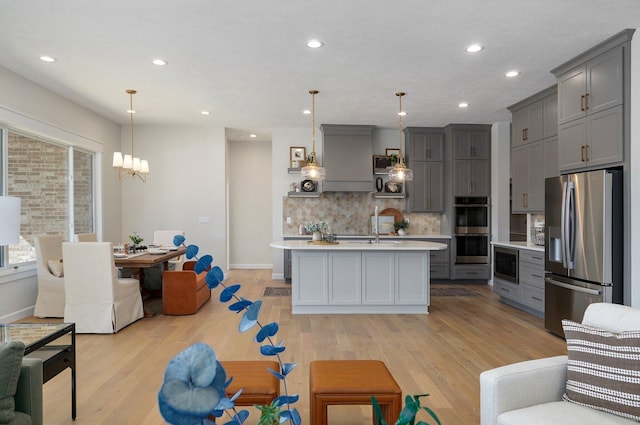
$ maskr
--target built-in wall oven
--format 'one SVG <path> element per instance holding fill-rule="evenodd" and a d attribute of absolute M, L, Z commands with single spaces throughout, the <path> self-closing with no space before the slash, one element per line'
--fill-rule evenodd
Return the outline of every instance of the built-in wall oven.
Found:
<path fill-rule="evenodd" d="M 488 197 L 456 197 L 454 202 L 455 216 L 455 260 L 456 264 L 489 264 L 490 236 L 490 221 Z"/>
<path fill-rule="evenodd" d="M 519 251 L 516 249 L 511 249 L 506 247 L 494 246 L 494 277 L 513 283 L 518 284 L 519 280 L 518 272 L 519 266 Z"/>

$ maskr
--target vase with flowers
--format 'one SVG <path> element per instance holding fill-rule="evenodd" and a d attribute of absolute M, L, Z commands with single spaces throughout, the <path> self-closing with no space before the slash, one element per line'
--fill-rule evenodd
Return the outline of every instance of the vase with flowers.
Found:
<path fill-rule="evenodd" d="M 233 378 L 227 376 L 213 349 L 205 343 L 197 343 L 177 354 L 169 363 L 165 371 L 164 381 L 158 395 L 160 413 L 167 422 L 173 425 L 215 425 L 209 418 L 214 417 L 219 418 L 226 414 L 230 420 L 225 425 L 243 425 L 249 416 L 248 410 L 237 410 L 233 402 L 241 395 L 242 389 L 229 398 L 225 392 Z M 286 378 L 298 363 L 284 363 L 280 355 L 286 350 L 283 340 L 275 344 L 274 339 L 279 329 L 278 322 L 263 324 L 259 321 L 259 315 L 262 304 L 262 300 L 252 301 L 236 295 L 241 287 L 240 283 L 227 286 L 224 282 L 224 274 L 220 267 L 212 266 L 213 258 L 210 254 L 198 257 L 199 248 L 195 245 L 185 245 L 185 237 L 177 234 L 173 240 L 175 246 L 185 246 L 187 259 L 197 259 L 194 270 L 197 274 L 207 272 L 205 279 L 209 288 L 222 288 L 219 298 L 222 303 L 231 302 L 227 309 L 236 313 L 242 313 L 239 326 L 239 332 L 245 332 L 257 326 L 258 330 L 254 339 L 260 345 L 260 354 L 275 357 L 280 365 L 279 371 L 268 369 L 269 372 L 284 383 L 284 393 L 267 406 L 256 406 L 261 413 L 257 425 L 273 425 L 285 423 L 300 425 L 302 421 L 298 411 L 293 405 L 299 400 L 299 395 L 288 395 Z M 435 420 L 435 424 L 441 425 L 439 419 L 431 409 L 421 406 L 419 398 L 427 395 L 406 396 L 405 404 L 395 425 L 430 425 L 424 421 L 415 422 L 416 414 L 423 409 Z M 387 425 L 381 415 L 381 411 L 376 399 L 372 397 L 376 425 Z"/>
<path fill-rule="evenodd" d="M 321 241 L 323 238 L 323 234 L 328 231 L 328 225 L 325 221 L 321 221 L 316 223 L 310 223 L 305 226 L 305 229 L 307 232 L 312 234 L 312 241 Z"/>
<path fill-rule="evenodd" d="M 132 248 L 134 252 L 138 247 L 144 240 L 144 238 L 137 232 L 133 232 L 133 233 L 129 235 L 129 239 L 130 239 L 133 245 Z"/>

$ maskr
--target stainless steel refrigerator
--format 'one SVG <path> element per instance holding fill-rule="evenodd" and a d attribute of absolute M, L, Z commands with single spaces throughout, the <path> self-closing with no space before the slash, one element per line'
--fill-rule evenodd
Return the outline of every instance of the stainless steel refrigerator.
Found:
<path fill-rule="evenodd" d="M 604 302 L 623 303 L 623 232 L 622 171 L 618 169 L 611 169 L 564 175 L 545 180 L 545 329 L 563 337 L 561 320 L 567 318 L 581 323 L 585 308 L 592 302 Z"/>

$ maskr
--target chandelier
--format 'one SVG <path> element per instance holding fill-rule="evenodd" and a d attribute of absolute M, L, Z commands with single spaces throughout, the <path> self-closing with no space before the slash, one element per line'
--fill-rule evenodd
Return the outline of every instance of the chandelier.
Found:
<path fill-rule="evenodd" d="M 399 99 L 399 150 L 398 161 L 389 172 L 389 181 L 396 182 L 413 181 L 413 171 L 406 167 L 402 153 L 403 139 L 402 117 L 407 114 L 402 109 L 402 97 L 407 93 L 403 92 L 397 92 L 396 95 Z"/>
<path fill-rule="evenodd" d="M 312 96 L 312 151 L 309 157 L 309 161 L 307 165 L 301 169 L 301 176 L 302 180 L 310 179 L 316 181 L 320 180 L 324 180 L 326 172 L 325 168 L 319 165 L 317 161 L 315 149 L 315 95 L 319 93 L 317 90 L 310 90 L 309 92 Z"/>
<path fill-rule="evenodd" d="M 126 154 L 124 155 L 120 152 L 114 152 L 113 159 L 113 167 L 117 169 L 118 177 L 122 178 L 128 175 L 133 176 L 131 177 L 137 176 L 144 182 L 146 182 L 146 178 L 149 171 L 149 166 L 148 161 L 134 156 L 133 118 L 135 111 L 133 108 L 133 95 L 138 92 L 135 90 L 129 89 L 125 91 L 130 95 L 130 108 L 128 112 L 130 115 L 131 143 L 131 154 Z"/>

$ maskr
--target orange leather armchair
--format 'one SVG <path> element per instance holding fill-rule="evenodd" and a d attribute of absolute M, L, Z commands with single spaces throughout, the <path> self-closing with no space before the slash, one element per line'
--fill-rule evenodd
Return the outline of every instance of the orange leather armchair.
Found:
<path fill-rule="evenodd" d="M 207 285 L 205 278 L 206 273 L 197 274 L 192 270 L 196 262 L 190 261 L 184 263 L 183 270 L 177 271 L 163 271 L 162 288 L 163 313 L 167 315 L 186 315 L 195 314 L 211 297 L 211 292 Z"/>

